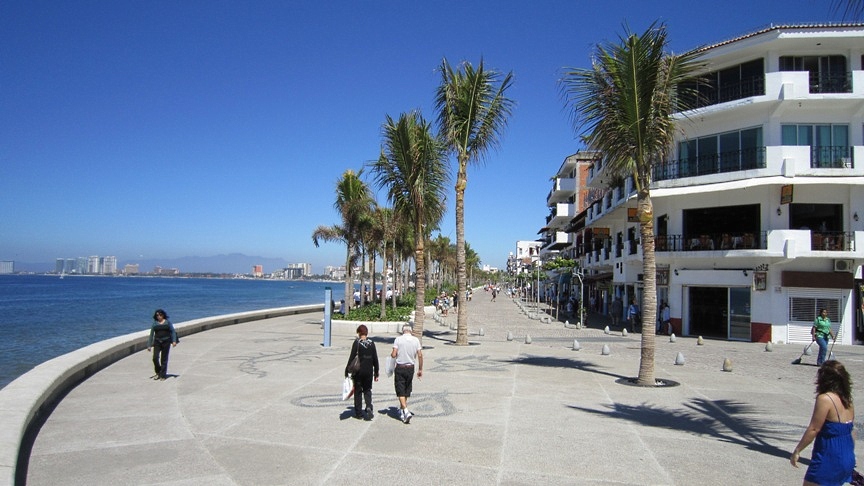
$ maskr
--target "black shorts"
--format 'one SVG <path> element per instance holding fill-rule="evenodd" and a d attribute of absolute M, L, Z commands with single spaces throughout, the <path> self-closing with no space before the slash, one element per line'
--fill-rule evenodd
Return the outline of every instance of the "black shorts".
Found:
<path fill-rule="evenodd" d="M 414 373 L 414 367 L 405 367 L 397 366 L 394 371 L 394 378 L 395 390 L 397 397 L 411 397 L 412 385 Z"/>

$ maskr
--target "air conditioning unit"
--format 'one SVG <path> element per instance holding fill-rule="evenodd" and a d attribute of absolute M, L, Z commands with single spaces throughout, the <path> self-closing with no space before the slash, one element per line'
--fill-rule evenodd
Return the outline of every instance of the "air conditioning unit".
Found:
<path fill-rule="evenodd" d="M 834 260 L 834 272 L 853 272 L 852 265 L 852 260 Z"/>

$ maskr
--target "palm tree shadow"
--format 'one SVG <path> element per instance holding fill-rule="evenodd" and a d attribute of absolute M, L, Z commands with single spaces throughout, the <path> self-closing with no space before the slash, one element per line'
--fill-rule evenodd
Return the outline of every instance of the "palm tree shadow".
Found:
<path fill-rule="evenodd" d="M 745 403 L 728 400 L 713 401 L 700 398 L 683 403 L 684 410 L 669 409 L 646 404 L 634 406 L 617 403 L 605 406 L 610 410 L 598 410 L 575 406 L 569 408 L 591 414 L 622 420 L 627 420 L 645 426 L 677 430 L 701 436 L 713 437 L 721 441 L 742 446 L 753 451 L 785 459 L 789 458 L 789 452 L 768 442 L 789 439 L 788 435 L 763 419 L 753 416 L 756 408 Z M 786 428 L 795 427 L 790 424 L 779 424 Z M 809 461 L 802 459 L 801 464 L 808 465 Z"/>
<path fill-rule="evenodd" d="M 619 379 L 627 379 L 628 377 L 607 371 L 593 363 L 575 359 L 544 356 L 534 356 L 529 355 L 518 357 L 508 361 L 514 364 L 520 364 L 534 366 L 575 369 Z"/>

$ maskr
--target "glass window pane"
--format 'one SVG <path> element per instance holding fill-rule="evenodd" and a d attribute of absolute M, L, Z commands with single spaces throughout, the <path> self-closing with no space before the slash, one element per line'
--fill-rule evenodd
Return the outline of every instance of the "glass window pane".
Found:
<path fill-rule="evenodd" d="M 812 125 L 798 125 L 798 146 L 812 146 Z"/>
<path fill-rule="evenodd" d="M 781 129 L 782 131 L 782 145 L 793 146 L 797 145 L 797 125 L 782 125 Z"/>
<path fill-rule="evenodd" d="M 848 125 L 832 125 L 833 138 L 832 145 L 839 147 L 848 147 Z"/>

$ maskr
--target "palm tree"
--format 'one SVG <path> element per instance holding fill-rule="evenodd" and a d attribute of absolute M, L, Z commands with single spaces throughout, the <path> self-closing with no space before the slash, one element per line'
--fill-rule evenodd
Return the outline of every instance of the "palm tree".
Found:
<path fill-rule="evenodd" d="M 380 317 L 383 321 L 386 316 L 386 302 L 388 258 L 388 244 L 392 244 L 396 236 L 397 227 L 396 214 L 391 208 L 376 206 L 372 216 L 374 223 L 374 232 L 378 241 L 378 245 L 382 258 L 382 277 L 383 281 L 380 299 L 381 308 L 380 313 Z M 395 264 L 393 267 L 395 272 Z"/>
<path fill-rule="evenodd" d="M 346 275 L 344 291 L 344 296 L 347 308 L 350 308 L 349 302 L 353 293 L 353 267 L 359 255 L 360 230 L 372 199 L 370 191 L 364 182 L 360 178 L 363 169 L 356 173 L 352 170 L 346 170 L 336 184 L 336 199 L 333 206 L 339 213 L 342 221 L 340 225 L 326 226 L 320 226 L 313 231 L 312 238 L 314 246 L 319 247 L 319 241 L 334 242 L 339 242 L 346 245 Z"/>
<path fill-rule="evenodd" d="M 842 12 L 843 19 L 847 19 L 856 20 L 864 17 L 864 0 L 832 0 L 832 12 L 835 13 Z"/>
<path fill-rule="evenodd" d="M 387 196 L 395 211 L 401 214 L 412 225 L 414 238 L 414 257 L 416 268 L 416 282 L 415 317 L 413 334 L 422 339 L 424 321 L 425 289 L 425 227 L 439 224 L 446 208 L 445 203 L 446 187 L 449 177 L 445 163 L 444 145 L 432 135 L 430 126 L 418 112 L 407 114 L 403 113 L 396 122 L 388 115 L 383 126 L 384 142 L 381 155 L 372 166 L 375 180 L 378 186 L 387 190 Z"/>
<path fill-rule="evenodd" d="M 501 133 L 506 126 L 514 102 L 506 96 L 506 91 L 512 84 L 512 71 L 502 77 L 498 72 L 485 69 L 482 58 L 476 71 L 470 63 L 465 62 L 455 71 L 444 58 L 440 67 L 441 83 L 437 89 L 435 103 L 438 114 L 439 132 L 446 142 L 450 151 L 456 154 L 458 169 L 455 188 L 455 199 L 458 291 L 462 296 L 466 290 L 466 268 L 464 218 L 464 197 L 467 184 L 467 167 L 470 162 L 478 163 L 484 158 L 488 150 L 498 145 Z M 456 344 L 468 345 L 467 306 L 459 306 L 457 314 L 458 323 Z"/>
<path fill-rule="evenodd" d="M 675 125 L 672 115 L 686 108 L 680 104 L 691 96 L 677 96 L 678 84 L 692 76 L 698 67 L 693 54 L 675 55 L 667 53 L 667 36 L 664 24 L 653 23 L 641 36 L 626 30 L 619 42 L 596 46 L 592 67 L 569 69 L 561 82 L 566 102 L 574 107 L 574 125 L 577 131 L 584 130 L 590 147 L 601 151 L 607 162 L 607 170 L 614 174 L 632 176 L 637 194 L 637 209 L 643 253 L 643 282 L 642 319 L 646 324 L 642 329 L 640 362 L 638 384 L 653 387 L 656 383 L 654 375 L 655 329 L 652 323 L 656 321 L 656 278 L 653 209 L 650 193 L 652 166 L 666 158 L 673 140 Z"/>

